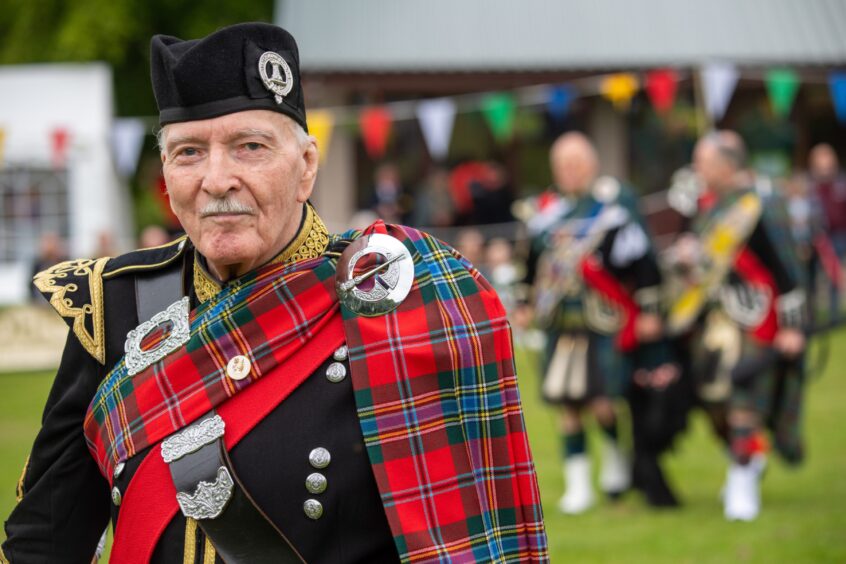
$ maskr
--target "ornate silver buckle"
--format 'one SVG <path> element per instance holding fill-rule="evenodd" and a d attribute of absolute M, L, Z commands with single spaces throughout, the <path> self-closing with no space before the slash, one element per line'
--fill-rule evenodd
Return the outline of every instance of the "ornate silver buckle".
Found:
<path fill-rule="evenodd" d="M 221 417 L 217 414 L 212 417 L 184 429 L 163 440 L 161 450 L 162 457 L 166 463 L 170 463 L 181 458 L 186 455 L 199 450 L 204 446 L 213 442 L 224 435 L 225 423 Z"/>
<path fill-rule="evenodd" d="M 225 466 L 219 466 L 217 473 L 217 479 L 213 482 L 200 481 L 193 494 L 178 492 L 176 498 L 183 514 L 196 520 L 217 518 L 223 511 L 231 498 L 234 490 L 234 482 L 229 472 Z"/>
<path fill-rule="evenodd" d="M 189 315 L 190 309 L 189 297 L 185 297 L 171 305 L 165 310 L 155 315 L 148 321 L 141 324 L 135 329 L 129 332 L 125 344 L 125 364 L 129 376 L 134 376 L 149 366 L 160 360 L 186 343 L 190 337 Z M 147 351 L 141 349 L 141 341 L 154 330 L 166 322 L 170 322 L 172 326 L 170 333 L 165 339 L 154 348 Z"/>
<path fill-rule="evenodd" d="M 357 314 L 368 317 L 373 317 L 385 314 L 397 308 L 408 295 L 414 280 L 414 264 L 410 252 L 399 240 L 391 236 L 377 233 L 367 236 L 363 236 L 350 244 L 341 255 L 337 268 L 336 291 L 342 304 Z M 384 262 L 359 275 L 355 275 L 355 266 L 360 259 L 370 254 L 377 254 L 384 257 Z M 359 287 L 362 283 L 373 277 L 372 286 L 366 290 Z"/>

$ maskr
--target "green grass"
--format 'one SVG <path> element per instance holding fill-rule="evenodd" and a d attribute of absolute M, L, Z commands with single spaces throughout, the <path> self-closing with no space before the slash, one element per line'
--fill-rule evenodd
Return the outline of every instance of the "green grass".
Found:
<path fill-rule="evenodd" d="M 846 429 L 841 420 L 846 410 L 846 381 L 840 367 L 846 366 L 846 331 L 832 337 L 832 354 L 825 374 L 809 384 L 805 425 L 809 458 L 803 467 L 791 469 L 772 458 L 763 487 L 764 508 L 761 517 L 753 523 L 725 523 L 718 497 L 726 466 L 725 456 L 711 436 L 704 419 L 696 413 L 690 430 L 666 460 L 685 506 L 681 511 L 652 511 L 633 493 L 614 505 L 604 502 L 585 515 L 567 518 L 554 508 L 563 488 L 553 414 L 537 400 L 537 375 L 530 354 L 517 356 L 526 417 L 539 476 L 552 558 L 554 562 L 846 562 Z M 0 375 L 0 514 L 4 519 L 15 505 L 15 485 L 38 426 L 52 376 L 46 373 Z M 598 444 L 597 433 L 590 434 L 592 448 Z"/>

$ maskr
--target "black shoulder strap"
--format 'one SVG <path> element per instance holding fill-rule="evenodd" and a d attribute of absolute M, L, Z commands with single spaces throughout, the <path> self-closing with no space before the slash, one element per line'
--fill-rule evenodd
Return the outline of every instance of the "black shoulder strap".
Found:
<path fill-rule="evenodd" d="M 149 320 L 156 314 L 164 310 L 183 296 L 182 271 L 181 261 L 165 269 L 147 273 L 138 273 L 135 278 L 136 294 L 136 303 L 139 325 Z"/>

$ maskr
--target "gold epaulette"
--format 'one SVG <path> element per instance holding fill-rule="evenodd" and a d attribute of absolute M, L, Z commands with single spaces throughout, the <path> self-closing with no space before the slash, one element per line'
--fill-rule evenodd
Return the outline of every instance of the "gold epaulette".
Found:
<path fill-rule="evenodd" d="M 35 275 L 33 283 L 49 302 L 52 307 L 63 317 L 84 349 L 101 364 L 105 364 L 105 341 L 103 280 L 129 273 L 155 270 L 170 264 L 180 256 L 186 245 L 187 240 L 183 237 L 162 246 L 134 251 L 115 258 L 79 259 L 63 262 Z"/>
<path fill-rule="evenodd" d="M 60 263 L 35 275 L 33 281 L 35 286 L 48 300 L 50 304 L 68 323 L 82 346 L 101 364 L 105 364 L 105 345 L 103 299 L 103 271 L 109 257 L 95 259 L 79 259 Z"/>

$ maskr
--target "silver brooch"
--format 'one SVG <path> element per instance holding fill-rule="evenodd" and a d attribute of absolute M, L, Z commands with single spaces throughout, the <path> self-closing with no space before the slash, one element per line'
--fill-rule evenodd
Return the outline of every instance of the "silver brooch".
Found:
<path fill-rule="evenodd" d="M 168 437 L 162 442 L 161 453 L 163 460 L 168 464 L 190 453 L 195 452 L 204 446 L 213 442 L 224 435 L 225 429 L 225 423 L 219 415 L 215 414 L 214 416 L 182 430 Z"/>
<path fill-rule="evenodd" d="M 133 376 L 178 349 L 190 339 L 190 328 L 189 321 L 190 305 L 188 296 L 170 305 L 166 310 L 155 315 L 148 321 L 141 324 L 135 329 L 128 332 L 125 344 L 125 363 L 128 375 Z M 141 349 L 141 343 L 151 332 L 160 327 L 167 328 L 167 324 L 171 325 L 169 333 L 158 345 L 151 349 L 145 351 Z"/>
<path fill-rule="evenodd" d="M 410 252 L 398 239 L 384 234 L 373 234 L 368 236 L 363 236 L 350 244 L 344 251 L 339 260 L 337 271 L 336 290 L 342 304 L 357 314 L 368 317 L 372 317 L 388 313 L 397 308 L 408 295 L 414 280 L 414 264 Z M 356 276 L 355 269 L 357 262 L 364 257 L 373 254 L 381 255 L 383 261 L 364 272 Z"/>
<path fill-rule="evenodd" d="M 283 57 L 277 53 L 268 50 L 260 57 L 258 66 L 261 79 L 266 89 L 275 94 L 275 100 L 277 104 L 281 104 L 284 97 L 290 93 L 293 87 L 293 76 L 290 67 Z M 270 73 L 268 73 L 268 67 L 270 67 Z"/>
<path fill-rule="evenodd" d="M 218 468 L 216 480 L 212 482 L 200 481 L 193 494 L 178 492 L 176 497 L 183 514 L 187 517 L 199 520 L 204 519 L 213 519 L 219 516 L 223 511 L 231 497 L 234 489 L 234 482 L 226 467 L 222 466 Z"/>

